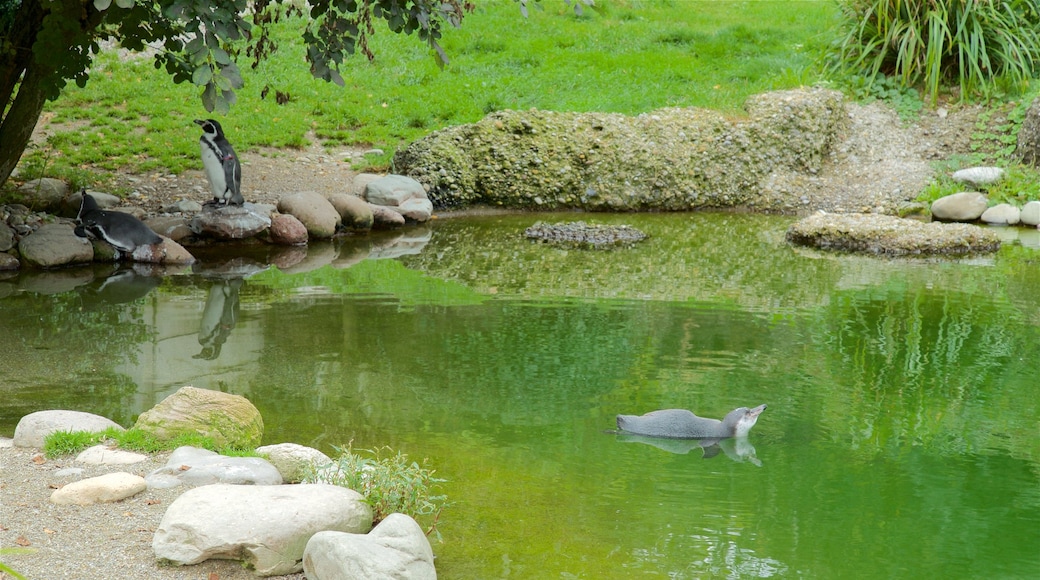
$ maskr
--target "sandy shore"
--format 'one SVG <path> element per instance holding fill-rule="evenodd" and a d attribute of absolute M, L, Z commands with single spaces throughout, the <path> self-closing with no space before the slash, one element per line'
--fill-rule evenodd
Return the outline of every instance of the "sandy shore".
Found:
<path fill-rule="evenodd" d="M 10 440 L 0 440 L 0 561 L 30 580 L 74 579 L 79 580 L 148 580 L 181 579 L 217 580 L 254 579 L 255 575 L 236 561 L 207 561 L 194 566 L 176 567 L 158 565 L 151 547 L 152 537 L 167 508 L 185 488 L 147 491 L 118 502 L 85 506 L 54 505 L 48 500 L 55 488 L 78 479 L 122 471 L 142 476 L 165 464 L 168 454 L 158 454 L 141 463 L 125 466 L 95 466 L 75 464 L 72 457 L 51 460 L 43 458 L 38 450 L 10 447 Z M 69 467 L 84 468 L 82 476 L 62 477 L 57 472 Z M 304 579 L 301 573 L 273 578 Z M 0 572 L 0 580 L 9 580 L 10 576 Z"/>

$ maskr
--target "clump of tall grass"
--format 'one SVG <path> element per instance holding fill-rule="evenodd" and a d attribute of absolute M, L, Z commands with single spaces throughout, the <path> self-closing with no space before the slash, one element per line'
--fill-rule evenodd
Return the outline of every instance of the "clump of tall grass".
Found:
<path fill-rule="evenodd" d="M 846 73 L 865 75 L 872 79 L 881 75 L 898 78 L 906 86 L 921 86 L 935 105 L 941 86 L 958 85 L 963 98 L 973 95 L 994 98 L 996 91 L 1012 92 L 1026 87 L 1040 66 L 1040 0 L 840 0 L 843 32 L 837 44 L 837 67 Z"/>
<path fill-rule="evenodd" d="M 435 471 L 408 459 L 401 451 L 394 452 L 389 448 L 355 451 L 349 446 L 345 448 L 336 448 L 340 456 L 328 465 L 314 467 L 303 480 L 308 483 L 327 483 L 351 489 L 361 494 L 373 510 L 373 522 L 378 523 L 393 513 L 402 513 L 412 517 L 431 516 L 434 520 L 427 533 L 436 532 L 436 520 L 443 508 L 447 506 L 446 496 L 433 493 L 434 488 L 445 480 L 435 477 Z"/>

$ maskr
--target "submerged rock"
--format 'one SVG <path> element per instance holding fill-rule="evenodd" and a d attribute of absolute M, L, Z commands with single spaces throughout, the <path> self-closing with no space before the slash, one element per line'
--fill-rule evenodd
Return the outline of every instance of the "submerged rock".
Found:
<path fill-rule="evenodd" d="M 894 255 L 939 254 L 960 254 L 994 252 L 1000 248 L 1000 238 L 991 230 L 968 224 L 947 224 L 936 222 L 926 222 L 889 216 L 870 214 L 832 214 L 821 212 L 797 221 L 787 230 L 786 239 L 792 243 L 819 248 Z"/>
<path fill-rule="evenodd" d="M 647 237 L 645 233 L 635 228 L 625 225 L 611 225 L 589 224 L 583 221 L 550 224 L 545 222 L 538 222 L 526 229 L 524 233 L 527 238 L 534 239 L 556 244 L 600 247 L 634 243 L 642 240 Z"/>

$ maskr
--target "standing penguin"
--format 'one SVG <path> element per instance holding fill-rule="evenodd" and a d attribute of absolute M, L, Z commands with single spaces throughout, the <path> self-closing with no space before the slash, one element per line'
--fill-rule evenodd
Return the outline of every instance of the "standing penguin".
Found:
<path fill-rule="evenodd" d="M 203 130 L 203 134 L 200 139 L 200 145 L 203 167 L 209 181 L 214 197 L 213 203 L 217 204 L 241 206 L 245 201 L 241 193 L 241 166 L 237 155 L 225 136 L 221 126 L 215 119 L 194 120 Z"/>

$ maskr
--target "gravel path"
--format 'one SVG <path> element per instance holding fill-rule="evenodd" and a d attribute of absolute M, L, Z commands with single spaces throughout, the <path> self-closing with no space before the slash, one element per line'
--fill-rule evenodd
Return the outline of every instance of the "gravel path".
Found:
<path fill-rule="evenodd" d="M 186 567 L 158 566 L 151 547 L 152 536 L 167 508 L 184 489 L 148 490 L 123 501 L 82 507 L 52 504 L 48 499 L 56 487 L 74 480 L 56 475 L 59 470 L 73 465 L 73 459 L 44 460 L 37 450 L 9 447 L 10 440 L 0 440 L 0 561 L 31 580 L 73 579 L 78 580 L 157 580 L 174 579 L 223 580 L 256 579 L 254 575 L 238 562 L 213 560 Z M 167 454 L 158 454 L 141 463 L 127 466 L 102 467 L 75 465 L 84 468 L 83 478 L 121 471 L 143 476 L 166 463 Z M 304 579 L 303 573 L 272 578 Z M 10 576 L 0 572 L 0 579 L 9 580 Z"/>

